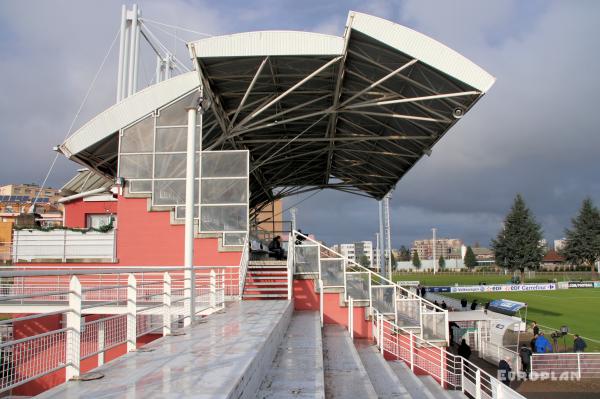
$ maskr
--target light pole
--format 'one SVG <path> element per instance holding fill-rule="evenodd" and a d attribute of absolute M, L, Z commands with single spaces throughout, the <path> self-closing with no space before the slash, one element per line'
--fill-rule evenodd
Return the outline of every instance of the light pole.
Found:
<path fill-rule="evenodd" d="M 432 254 L 433 266 L 434 274 L 438 273 L 437 272 L 436 251 L 436 228 L 432 228 Z"/>

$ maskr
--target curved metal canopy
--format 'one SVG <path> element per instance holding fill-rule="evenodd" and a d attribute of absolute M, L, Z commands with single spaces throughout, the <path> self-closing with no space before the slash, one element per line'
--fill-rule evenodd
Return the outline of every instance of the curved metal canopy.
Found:
<path fill-rule="evenodd" d="M 251 205 L 259 207 L 275 198 L 321 188 L 330 188 L 381 199 L 399 180 L 475 103 L 493 84 L 494 78 L 472 62 L 433 39 L 389 21 L 350 11 L 344 37 L 302 32 L 280 31 L 251 32 L 208 38 L 188 44 L 196 70 L 143 90 L 101 114 L 69 138 L 60 149 L 74 159 L 106 174 L 116 174 L 116 131 L 164 104 L 197 88 L 201 81 L 205 96 L 212 98 L 212 110 L 206 113 L 203 122 L 203 146 L 204 150 L 249 149 L 251 158 Z"/>

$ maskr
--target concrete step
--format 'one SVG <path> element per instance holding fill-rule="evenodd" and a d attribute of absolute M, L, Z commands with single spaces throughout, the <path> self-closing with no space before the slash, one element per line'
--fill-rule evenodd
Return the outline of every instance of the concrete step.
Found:
<path fill-rule="evenodd" d="M 371 341 L 364 339 L 354 339 L 355 346 L 372 384 L 377 394 L 380 399 L 396 398 L 409 399 L 413 399 L 402 384 L 388 363 L 383 357 L 375 345 Z"/>
<path fill-rule="evenodd" d="M 325 381 L 325 387 L 326 397 L 332 399 L 338 398 L 343 399 L 348 398 L 375 399 L 378 397 L 349 334 L 342 326 L 336 325 L 326 325 L 323 330 L 323 337 Z"/>
<path fill-rule="evenodd" d="M 262 399 L 275 398 L 325 398 L 325 389 L 323 367 L 323 352 L 319 313 L 312 311 L 296 311 L 292 316 L 290 325 L 278 350 L 272 365 L 261 385 L 257 397 Z"/>
<path fill-rule="evenodd" d="M 287 271 L 270 270 L 266 270 L 263 269 L 259 270 L 249 270 L 246 272 L 252 276 L 255 275 L 268 275 L 285 276 L 287 279 Z"/>
<path fill-rule="evenodd" d="M 248 269 L 270 269 L 287 270 L 287 265 L 257 265 L 249 264 L 248 267 Z"/>
<path fill-rule="evenodd" d="M 280 286 L 287 287 L 287 280 L 278 280 L 276 281 L 269 282 L 259 281 L 260 282 L 246 281 L 245 287 L 252 286 Z"/>
<path fill-rule="evenodd" d="M 287 285 L 282 287 L 274 287 L 266 286 L 254 287 L 246 285 L 244 289 L 244 294 L 248 291 L 285 291 L 287 294 Z"/>
<path fill-rule="evenodd" d="M 265 299 L 269 298 L 271 299 L 275 298 L 280 299 L 287 299 L 287 293 L 275 294 L 247 294 L 243 293 L 243 299 L 252 298 L 260 298 Z"/>
<path fill-rule="evenodd" d="M 459 391 L 452 391 L 444 389 L 432 376 L 419 376 L 419 378 L 429 390 L 429 391 L 433 393 L 436 398 L 448 399 L 452 399 L 456 397 L 455 394 L 460 392 L 461 397 L 466 397 Z"/>
<path fill-rule="evenodd" d="M 253 276 L 249 275 L 245 278 L 248 280 L 248 279 L 257 280 L 283 280 L 287 281 L 287 275 L 269 276 L 263 276 L 261 275 L 257 276 Z"/>
<path fill-rule="evenodd" d="M 391 368 L 413 399 L 436 399 L 436 397 L 420 379 L 411 370 L 403 361 L 390 361 L 389 364 Z"/>
<path fill-rule="evenodd" d="M 287 267 L 287 261 L 285 260 L 280 260 L 282 261 L 276 260 L 250 260 L 248 263 L 249 266 L 272 266 Z"/>

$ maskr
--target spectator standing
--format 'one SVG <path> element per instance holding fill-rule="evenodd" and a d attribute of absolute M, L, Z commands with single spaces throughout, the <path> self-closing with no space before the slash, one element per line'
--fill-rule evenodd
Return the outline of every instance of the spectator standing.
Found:
<path fill-rule="evenodd" d="M 462 310 L 464 311 L 468 310 L 467 309 L 468 302 L 466 298 L 462 298 L 460 302 L 461 304 Z"/>
<path fill-rule="evenodd" d="M 448 307 L 447 306 L 446 302 L 443 300 L 442 299 L 441 307 L 442 309 L 447 310 Z"/>
<path fill-rule="evenodd" d="M 468 360 L 471 355 L 472 352 L 470 346 L 467 344 L 465 339 L 462 339 L 461 343 L 459 346 L 457 351 L 458 355 Z"/>
<path fill-rule="evenodd" d="M 521 359 L 522 367 L 523 371 L 526 373 L 526 377 L 529 378 L 531 367 L 531 362 L 532 350 L 525 345 L 523 345 L 520 350 L 519 355 Z"/>
<path fill-rule="evenodd" d="M 575 334 L 574 345 L 574 352 L 584 352 L 587 345 L 585 341 L 577 334 Z"/>
<path fill-rule="evenodd" d="M 545 337 L 543 332 L 540 332 L 540 333 L 535 341 L 535 352 L 538 353 L 550 353 L 554 350 L 553 349 L 551 344 L 546 337 Z"/>
<path fill-rule="evenodd" d="M 477 299 L 474 299 L 471 305 L 471 309 L 470 307 L 471 310 L 476 310 L 478 303 L 477 304 Z"/>
<path fill-rule="evenodd" d="M 510 366 L 509 361 L 510 359 L 506 358 L 508 359 L 503 359 L 499 361 L 498 368 L 498 374 L 499 380 L 503 383 L 508 386 L 510 386 L 510 384 L 512 368 Z"/>
<path fill-rule="evenodd" d="M 535 321 L 532 324 L 533 336 L 539 335 L 540 332 L 539 327 Z"/>

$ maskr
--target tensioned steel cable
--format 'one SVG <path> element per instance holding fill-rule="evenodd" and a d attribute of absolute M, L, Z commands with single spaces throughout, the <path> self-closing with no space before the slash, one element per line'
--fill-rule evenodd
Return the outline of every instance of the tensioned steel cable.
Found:
<path fill-rule="evenodd" d="M 116 34 L 95 75 L 76 113 L 64 138 L 63 142 L 69 137 L 76 122 L 81 112 L 87 101 L 96 82 L 116 42 L 120 32 L 120 28 L 118 28 Z M 59 156 L 59 152 L 56 152 L 55 156 L 42 183 L 34 200 L 30 209 L 30 213 L 34 213 L 35 205 L 42 191 L 45 187 L 48 179 L 54 167 Z"/>

